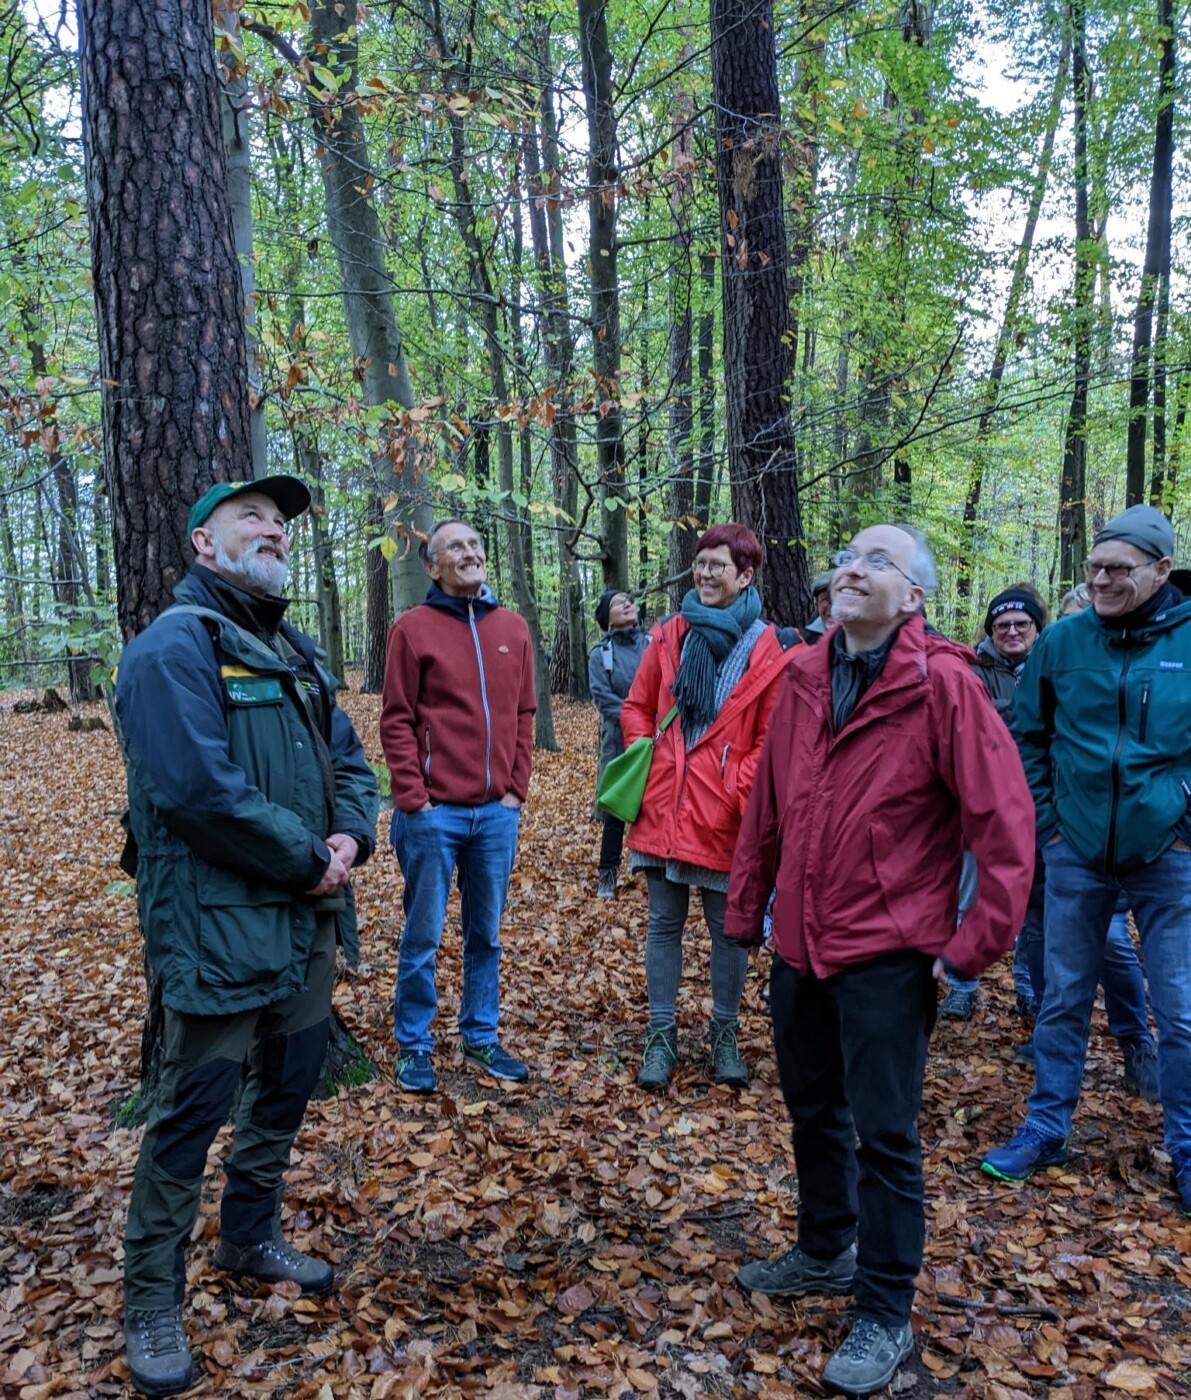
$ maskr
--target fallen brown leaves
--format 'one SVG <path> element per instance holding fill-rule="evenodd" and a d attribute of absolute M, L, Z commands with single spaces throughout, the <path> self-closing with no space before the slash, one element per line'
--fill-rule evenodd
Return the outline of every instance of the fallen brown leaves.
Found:
<path fill-rule="evenodd" d="M 224 1135 L 215 1146 L 189 1266 L 187 1327 L 204 1375 L 196 1394 L 374 1400 L 448 1396 L 524 1397 L 818 1395 L 821 1366 L 847 1326 L 846 1302 L 773 1303 L 741 1295 L 733 1280 L 741 1259 L 786 1248 L 794 1225 L 787 1125 L 778 1092 L 757 966 L 746 990 L 742 1043 L 755 1075 L 747 1092 L 712 1087 L 703 1074 L 708 998 L 705 934 L 692 923 L 680 1015 L 684 1068 L 668 1094 L 646 1095 L 633 1085 L 644 1025 L 644 890 L 629 883 L 612 905 L 593 899 L 598 830 L 589 822 L 595 731 L 590 709 L 560 706 L 563 754 L 539 756 L 506 925 L 504 1036 L 535 1070 L 528 1086 L 503 1087 L 464 1070 L 451 1029 L 461 976 L 457 924 L 450 922 L 440 963 L 440 1094 L 427 1101 L 398 1095 L 389 1078 L 311 1106 L 290 1170 L 285 1227 L 295 1242 L 335 1262 L 338 1286 L 328 1300 L 300 1300 L 288 1290 L 246 1292 L 212 1269 Z M 5 1032 L 0 1045 L 0 1394 L 24 1399 L 125 1394 L 120 1297 L 121 1232 L 139 1133 L 111 1126 L 111 1110 L 135 1090 L 143 989 L 132 899 L 114 890 L 123 776 L 110 733 L 67 733 L 62 716 L 0 714 L 0 856 L 5 876 L 7 931 L 0 953 Z M 1160 1112 L 1123 1096 L 1117 1052 L 1098 1018 L 1071 1166 L 1017 1190 L 979 1175 L 979 1152 L 1015 1127 L 1030 1080 L 1010 1059 L 1019 1036 L 1006 968 L 989 977 L 974 1021 L 939 1027 L 922 1115 L 928 1189 L 928 1244 L 916 1315 L 920 1353 L 893 1383 L 902 1400 L 934 1393 L 997 1400 L 1044 1394 L 1062 1400 L 1186 1394 L 1191 1372 L 1191 1227 L 1176 1213 L 1160 1158 Z M 358 880 L 365 943 L 360 974 L 338 987 L 336 1005 L 379 1063 L 392 1070 L 391 997 L 401 884 L 384 817 L 380 852 Z M 346 702 L 375 758 L 377 700 L 351 694 Z"/>

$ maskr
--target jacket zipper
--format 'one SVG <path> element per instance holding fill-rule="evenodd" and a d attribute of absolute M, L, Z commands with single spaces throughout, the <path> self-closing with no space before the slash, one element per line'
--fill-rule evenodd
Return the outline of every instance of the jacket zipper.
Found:
<path fill-rule="evenodd" d="M 482 707 L 484 712 L 486 728 L 485 742 L 485 787 L 484 802 L 488 801 L 491 794 L 492 781 L 491 772 L 492 726 L 486 684 L 486 677 L 480 641 L 474 613 L 474 603 L 468 600 L 468 617 L 478 664 Z"/>
<path fill-rule="evenodd" d="M 424 778 L 429 785 L 431 766 L 431 727 L 428 723 L 425 727 L 425 737 L 426 755 L 423 767 Z"/>
<path fill-rule="evenodd" d="M 1139 731 L 1139 736 L 1140 742 L 1144 743 L 1146 738 L 1147 728 L 1149 698 L 1150 692 L 1148 682 L 1143 689 L 1141 700 L 1141 709 Z"/>
<path fill-rule="evenodd" d="M 1121 780 L 1120 758 L 1125 743 L 1127 710 L 1126 695 L 1126 682 L 1132 653 L 1126 650 L 1118 683 L 1118 733 L 1112 756 L 1111 769 L 1112 791 L 1107 839 L 1105 867 L 1108 873 L 1115 873 L 1115 861 L 1117 826 L 1119 811 Z"/>
<path fill-rule="evenodd" d="M 730 742 L 724 744 L 721 757 L 721 782 L 725 781 L 726 767 L 730 746 Z"/>

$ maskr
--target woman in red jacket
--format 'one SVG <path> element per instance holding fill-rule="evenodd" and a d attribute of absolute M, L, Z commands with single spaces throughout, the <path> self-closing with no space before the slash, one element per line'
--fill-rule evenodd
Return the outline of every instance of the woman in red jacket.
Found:
<path fill-rule="evenodd" d="M 679 714 L 657 741 L 641 811 L 628 836 L 632 869 L 647 872 L 649 897 L 646 970 L 651 1018 L 638 1085 L 653 1088 L 667 1084 L 678 1061 L 675 1006 L 682 969 L 682 939 L 692 885 L 700 887 L 704 917 L 711 933 L 711 1058 L 714 1081 L 747 1085 L 748 1073 L 736 1041 L 739 1006 L 748 965 L 747 953 L 723 937 L 728 872 L 780 675 L 790 658 L 773 626 L 760 619 L 761 602 L 753 581 L 763 556 L 756 535 L 737 523 L 710 528 L 697 543 L 692 586 L 679 613 L 656 626 L 620 716 L 626 744 L 655 732 L 674 706 Z"/>

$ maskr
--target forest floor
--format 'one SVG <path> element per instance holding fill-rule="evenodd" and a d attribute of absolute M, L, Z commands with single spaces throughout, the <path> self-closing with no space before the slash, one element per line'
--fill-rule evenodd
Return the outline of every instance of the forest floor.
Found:
<path fill-rule="evenodd" d="M 528 1085 L 503 1087 L 464 1069 L 452 1031 L 460 977 L 457 908 L 451 912 L 440 965 L 440 1093 L 422 1100 L 395 1090 L 390 1015 L 402 886 L 382 815 L 379 852 L 358 878 L 364 946 L 358 975 L 337 988 L 336 1007 L 384 1071 L 378 1080 L 311 1106 L 290 1169 L 284 1229 L 295 1243 L 335 1262 L 337 1286 L 324 1301 L 239 1286 L 212 1268 L 226 1129 L 214 1147 L 189 1263 L 186 1323 L 202 1374 L 194 1395 L 304 1397 L 497 1397 L 821 1395 L 820 1368 L 847 1328 L 847 1300 L 770 1302 L 741 1293 L 734 1280 L 740 1262 L 791 1243 L 797 1189 L 762 998 L 766 954 L 750 969 L 741 1039 L 754 1076 L 746 1092 L 711 1086 L 704 1069 L 708 976 L 703 926 L 692 922 L 680 1017 L 684 1067 L 667 1093 L 643 1093 L 633 1084 L 646 1020 L 643 968 L 645 889 L 629 880 L 611 905 L 593 898 L 598 829 L 589 821 L 596 729 L 590 708 L 559 705 L 560 754 L 539 754 L 506 921 L 503 1038 L 533 1066 Z M 7 894 L 0 962 L 0 1097 L 0 1396 L 122 1396 L 121 1236 L 139 1133 L 112 1120 L 136 1087 L 143 991 L 134 905 L 116 865 L 124 779 L 111 733 L 67 733 L 65 715 L 0 713 L 0 858 Z M 974 1020 L 941 1024 L 931 1048 L 922 1129 L 926 1157 L 928 1241 L 914 1321 L 919 1350 L 892 1385 L 903 1400 L 935 1395 L 997 1399 L 1186 1395 L 1191 1391 L 1191 1224 L 1178 1213 L 1160 1153 L 1161 1112 L 1123 1094 L 1119 1056 L 1098 1010 L 1071 1166 L 1014 1189 L 980 1174 L 979 1155 L 1017 1126 L 1031 1075 L 1011 1059 L 1021 1035 L 1006 965 L 987 976 Z M 378 700 L 352 693 L 345 702 L 375 759 Z"/>

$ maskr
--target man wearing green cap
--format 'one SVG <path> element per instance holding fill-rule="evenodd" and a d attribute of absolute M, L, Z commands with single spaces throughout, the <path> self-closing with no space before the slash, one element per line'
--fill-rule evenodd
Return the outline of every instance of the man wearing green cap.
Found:
<path fill-rule="evenodd" d="M 235 1107 L 234 1143 L 227 1161 L 215 1266 L 237 1276 L 297 1283 L 304 1294 L 321 1295 L 333 1286 L 330 1266 L 293 1248 L 280 1234 L 282 1175 L 325 1055 L 338 939 L 353 958 L 357 936 L 349 876 L 374 848 L 377 784 L 350 721 L 335 702 L 336 681 L 323 669 L 317 644 L 285 622 L 290 520 L 309 506 L 309 491 L 297 478 L 281 475 L 243 483 L 218 483 L 196 502 L 187 519 L 197 562 L 175 592 L 176 603 L 128 646 L 120 666 L 116 702 L 126 747 L 130 833 L 136 845 L 138 910 L 149 960 L 161 982 L 165 1012 L 164 1057 L 135 1172 L 125 1242 L 125 1336 L 132 1381 L 146 1395 L 175 1395 L 190 1385 L 194 1370 L 182 1323 L 186 1246 L 195 1223 L 208 1148 Z"/>
<path fill-rule="evenodd" d="M 1135 916 L 1158 1032 L 1158 1090 L 1163 1109 L 1165 1142 L 1183 1212 L 1191 1216 L 1191 724 L 1191 603 L 1170 580 L 1175 537 L 1169 520 L 1154 507 L 1137 504 L 1114 518 L 1097 534 L 1085 571 L 1093 606 L 1041 635 L 1017 690 L 1011 722 L 1035 801 L 1038 845 L 1045 865 L 1044 996 L 1034 1031 L 1036 1082 L 1022 1127 L 1009 1143 L 986 1153 L 982 1169 L 999 1179 L 1019 1181 L 1048 1166 L 1062 1164 L 1082 1079 L 1091 1014 L 1110 921 L 1122 892 Z"/>

